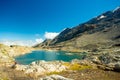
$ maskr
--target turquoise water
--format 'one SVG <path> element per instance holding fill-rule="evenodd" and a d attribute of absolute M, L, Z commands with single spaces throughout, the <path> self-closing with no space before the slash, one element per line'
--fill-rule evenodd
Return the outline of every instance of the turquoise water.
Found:
<path fill-rule="evenodd" d="M 68 62 L 72 60 L 73 59 L 83 59 L 81 58 L 85 57 L 86 53 L 79 53 L 79 56 L 78 53 L 70 53 L 63 51 L 49 51 L 41 50 L 39 51 L 34 51 L 28 54 L 22 55 L 15 58 L 18 63 L 21 64 L 29 64 L 34 61 L 41 60 L 49 61 L 60 60 Z"/>

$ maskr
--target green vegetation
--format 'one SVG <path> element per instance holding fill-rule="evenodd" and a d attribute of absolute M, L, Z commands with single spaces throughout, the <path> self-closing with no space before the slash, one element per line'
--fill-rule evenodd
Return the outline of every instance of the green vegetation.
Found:
<path fill-rule="evenodd" d="M 53 72 L 47 73 L 48 76 L 54 74 L 59 74 L 64 72 L 65 71 L 61 72 L 57 72 L 55 71 Z"/>
<path fill-rule="evenodd" d="M 68 63 L 67 62 L 62 65 L 68 66 L 68 70 L 80 70 L 89 69 L 93 67 L 91 66 L 89 66 L 81 65 L 77 63 L 72 63 L 74 64 Z"/>
<path fill-rule="evenodd" d="M 69 68 L 65 71 L 59 72 L 54 71 L 54 72 L 47 73 L 48 76 L 54 74 L 63 74 L 70 70 L 74 71 L 78 71 L 87 69 L 91 69 L 93 67 L 91 66 L 84 66 L 77 63 L 74 63 L 72 64 L 68 62 L 64 62 L 66 63 L 63 63 L 63 65 L 68 67 Z"/>

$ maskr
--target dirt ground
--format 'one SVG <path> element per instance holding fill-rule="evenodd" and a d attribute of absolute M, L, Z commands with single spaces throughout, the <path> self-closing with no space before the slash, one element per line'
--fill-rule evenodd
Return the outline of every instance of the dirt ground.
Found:
<path fill-rule="evenodd" d="M 62 76 L 76 80 L 120 80 L 120 72 L 106 71 L 101 70 L 97 69 L 85 69 L 87 70 L 75 71 L 70 71 L 63 73 L 59 74 Z"/>
<path fill-rule="evenodd" d="M 34 79 L 30 77 L 25 74 L 23 73 L 25 72 L 20 71 L 16 71 L 16 70 L 9 67 L 1 66 L 0 67 L 0 80 L 32 80 Z"/>

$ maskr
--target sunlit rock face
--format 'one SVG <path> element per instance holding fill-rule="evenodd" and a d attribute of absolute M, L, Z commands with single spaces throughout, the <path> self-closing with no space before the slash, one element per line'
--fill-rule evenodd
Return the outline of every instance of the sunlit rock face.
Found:
<path fill-rule="evenodd" d="M 7 64 L 8 62 L 8 64 L 14 61 L 14 58 L 13 57 L 20 55 L 22 55 L 32 51 L 33 49 L 33 48 L 21 46 L 14 45 L 10 46 L 5 46 L 7 45 L 0 44 L 0 62 L 3 64 Z"/>

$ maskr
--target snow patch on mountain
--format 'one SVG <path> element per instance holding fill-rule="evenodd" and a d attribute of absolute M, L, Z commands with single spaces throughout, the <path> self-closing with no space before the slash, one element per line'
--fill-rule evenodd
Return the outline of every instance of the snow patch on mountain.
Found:
<path fill-rule="evenodd" d="M 118 10 L 119 8 L 120 10 L 120 7 L 115 8 L 112 12 L 114 12 Z"/>
<path fill-rule="evenodd" d="M 102 15 L 96 19 L 99 20 L 105 18 L 107 16 Z"/>

